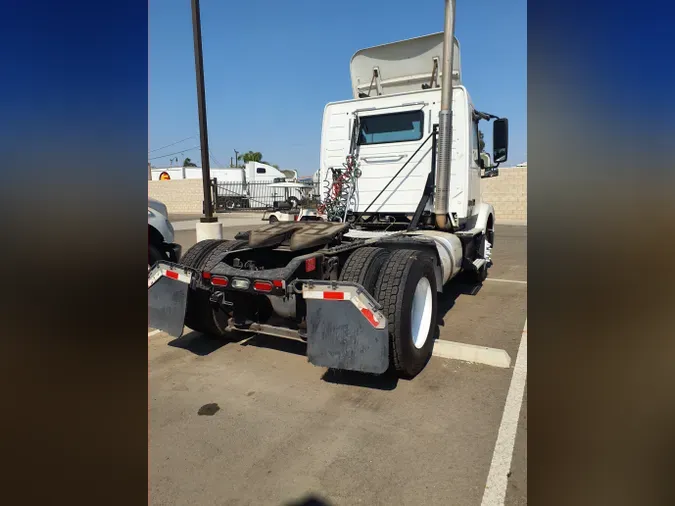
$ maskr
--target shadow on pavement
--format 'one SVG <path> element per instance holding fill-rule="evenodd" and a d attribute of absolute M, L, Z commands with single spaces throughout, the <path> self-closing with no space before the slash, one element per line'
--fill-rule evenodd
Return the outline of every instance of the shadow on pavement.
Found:
<path fill-rule="evenodd" d="M 394 374 L 390 374 L 390 371 L 382 375 L 376 375 L 354 371 L 347 371 L 332 369 L 327 369 L 321 379 L 329 383 L 364 387 L 382 390 L 393 390 L 397 386 L 398 379 Z M 305 342 L 293 339 L 260 334 L 256 334 L 249 339 L 241 343 L 241 346 L 255 346 L 298 355 L 306 358 L 307 352 L 307 346 Z"/>
<path fill-rule="evenodd" d="M 169 342 L 168 345 L 174 347 L 184 349 L 198 356 L 206 356 L 231 342 L 227 340 L 203 334 L 195 331 L 191 331 L 181 337 Z"/>
<path fill-rule="evenodd" d="M 332 504 L 326 500 L 314 495 L 310 495 L 306 497 L 297 501 L 285 503 L 283 506 L 332 506 Z"/>
<path fill-rule="evenodd" d="M 275 336 L 270 336 L 262 334 L 253 334 L 253 337 L 240 344 L 243 346 L 253 346 L 271 349 L 288 353 L 304 356 L 307 352 L 307 347 L 305 342 L 293 339 Z"/>
<path fill-rule="evenodd" d="M 469 295 L 473 296 L 477 295 L 482 287 L 482 284 L 471 281 L 470 277 L 464 273 L 460 273 L 456 278 L 448 283 L 444 288 L 443 294 L 438 298 L 437 324 L 443 326 L 444 324 L 444 317 L 453 306 L 460 295 Z"/>
<path fill-rule="evenodd" d="M 394 372 L 388 371 L 381 375 L 372 374 L 355 371 L 349 371 L 333 369 L 328 369 L 324 374 L 321 379 L 329 383 L 353 386 L 382 390 L 394 390 L 398 383 L 398 378 Z"/>

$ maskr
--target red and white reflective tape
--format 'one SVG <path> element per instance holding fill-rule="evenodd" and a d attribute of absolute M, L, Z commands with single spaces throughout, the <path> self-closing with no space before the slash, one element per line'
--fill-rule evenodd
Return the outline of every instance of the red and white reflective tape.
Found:
<path fill-rule="evenodd" d="M 348 301 L 352 299 L 352 294 L 350 291 L 346 291 L 343 286 L 343 288 L 333 290 L 333 289 L 320 290 L 314 289 L 303 289 L 303 296 L 305 299 L 336 300 L 344 300 Z"/>
<path fill-rule="evenodd" d="M 374 327 L 378 329 L 385 329 L 386 318 L 375 306 L 364 292 L 359 293 L 356 287 L 349 285 L 333 285 L 326 284 L 322 290 L 320 285 L 314 285 L 310 288 L 303 288 L 303 297 L 307 299 L 340 301 L 348 301 L 352 303 L 370 323 Z"/>
<path fill-rule="evenodd" d="M 192 278 L 191 272 L 180 268 L 160 264 L 153 268 L 148 276 L 148 288 L 158 281 L 161 277 L 165 276 L 171 279 L 174 279 L 186 283 L 190 283 Z"/>

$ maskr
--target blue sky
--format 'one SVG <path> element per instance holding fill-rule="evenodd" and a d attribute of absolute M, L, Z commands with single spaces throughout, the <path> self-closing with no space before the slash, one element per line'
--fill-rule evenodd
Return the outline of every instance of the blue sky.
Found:
<path fill-rule="evenodd" d="M 265 160 L 307 175 L 318 169 L 322 115 L 325 103 L 351 98 L 349 62 L 354 52 L 362 48 L 441 31 L 443 27 L 444 5 L 443 0 L 374 2 L 347 0 L 337 2 L 248 0 L 239 2 L 201 0 L 202 28 L 208 125 L 212 166 L 228 165 L 235 149 L 240 152 L 251 150 L 262 152 Z M 456 35 L 461 44 L 463 80 L 477 109 L 509 118 L 510 166 L 527 160 L 527 96 L 526 1 L 457 0 Z M 195 148 L 199 143 L 190 0 L 151 0 L 149 6 L 149 146 L 151 163 L 156 166 L 168 166 L 170 157 L 189 157 L 199 164 L 200 154 Z M 482 123 L 490 149 L 487 125 Z M 157 148 L 180 141 L 164 149 Z"/>

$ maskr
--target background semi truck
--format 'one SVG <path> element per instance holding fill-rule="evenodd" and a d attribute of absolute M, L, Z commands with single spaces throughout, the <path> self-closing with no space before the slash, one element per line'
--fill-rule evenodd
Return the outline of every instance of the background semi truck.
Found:
<path fill-rule="evenodd" d="M 297 171 L 292 171 L 288 170 L 284 171 L 270 165 L 258 162 L 248 162 L 242 167 L 210 168 L 211 177 L 223 182 L 234 182 L 238 183 L 255 182 L 260 182 L 271 183 L 277 181 L 293 181 L 297 179 Z M 152 180 L 198 179 L 202 179 L 202 167 L 166 167 L 164 168 L 151 168 L 151 174 Z"/>
<path fill-rule="evenodd" d="M 275 201 L 285 200 L 295 207 L 302 197 L 302 192 L 294 191 L 282 198 L 285 192 L 281 189 L 275 191 L 274 184 L 291 184 L 297 182 L 298 174 L 296 170 L 289 169 L 281 170 L 268 164 L 257 162 L 248 162 L 242 167 L 210 168 L 210 175 L 216 182 L 213 202 L 217 211 L 232 210 L 236 208 L 252 208 L 272 207 Z M 189 179 L 202 179 L 202 167 L 167 167 L 149 169 L 152 181 L 165 181 Z"/>
<path fill-rule="evenodd" d="M 496 237 L 494 207 L 481 200 L 481 178 L 497 176 L 497 166 L 508 159 L 508 120 L 477 110 L 462 82 L 458 41 L 454 37 L 454 1 L 446 0 L 445 32 L 360 50 L 351 58 L 352 99 L 328 104 L 324 109 L 319 170 L 323 187 L 318 211 L 322 221 L 278 222 L 238 234 L 234 241 L 202 240 L 185 253 L 180 264 L 159 261 L 149 273 L 149 324 L 178 337 L 187 328 L 229 339 L 243 331 L 306 340 L 308 360 L 318 366 L 379 374 L 391 369 L 406 378 L 419 374 L 431 356 L 437 329 L 438 298 L 447 283 L 464 270 L 479 283 L 486 278 Z M 479 153 L 479 121 L 493 121 L 493 165 Z"/>

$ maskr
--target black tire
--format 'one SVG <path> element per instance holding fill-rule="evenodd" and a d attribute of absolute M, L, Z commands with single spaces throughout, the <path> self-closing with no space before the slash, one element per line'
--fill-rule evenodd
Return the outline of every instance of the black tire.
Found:
<path fill-rule="evenodd" d="M 195 331 L 214 336 L 235 339 L 237 335 L 226 331 L 229 315 L 220 308 L 211 304 L 210 300 L 211 292 L 210 287 L 200 279 L 195 284 L 195 288 L 191 288 L 189 293 L 185 319 L 185 325 Z M 199 255 L 199 260 L 191 266 L 197 270 L 209 272 L 216 266 L 225 252 L 242 247 L 247 241 L 232 241 L 216 240 L 214 244 L 208 248 L 206 254 Z"/>
<path fill-rule="evenodd" d="M 218 246 L 223 241 L 210 239 L 208 240 L 204 240 L 197 243 L 187 250 L 181 259 L 180 264 L 186 267 L 197 269 L 204 258 L 210 253 L 212 249 Z"/>
<path fill-rule="evenodd" d="M 419 374 L 431 357 L 437 330 L 437 305 L 436 280 L 433 261 L 421 252 L 413 250 L 398 250 L 393 252 L 381 270 L 376 285 L 376 299 L 382 304 L 384 312 L 388 320 L 388 327 L 390 339 L 390 364 L 401 377 L 411 378 Z M 427 280 L 431 293 L 431 311 L 429 328 L 424 342 L 419 349 L 414 345 L 412 327 L 413 321 L 411 313 L 414 295 L 418 284 L 423 277 Z"/>
<path fill-rule="evenodd" d="M 190 287 L 188 293 L 188 302 L 186 310 L 185 325 L 194 330 L 201 332 L 206 332 L 207 327 L 200 325 L 200 322 L 212 319 L 205 315 L 206 310 L 203 307 L 210 307 L 209 299 L 210 295 L 209 291 L 203 284 L 202 280 L 198 278 Z M 183 256 L 180 263 L 184 266 L 199 270 L 201 270 L 201 266 L 204 261 L 214 249 L 225 241 L 209 239 L 197 243 L 190 248 Z"/>
<path fill-rule="evenodd" d="M 377 247 L 363 247 L 352 252 L 343 266 L 339 279 L 343 281 L 355 282 L 361 284 L 369 293 L 375 297 L 375 288 L 378 276 L 384 264 L 391 254 L 389 250 Z"/>
<path fill-rule="evenodd" d="M 490 220 L 487 225 L 486 234 L 486 239 L 490 242 L 491 246 L 494 246 L 495 242 L 495 233 L 494 226 Z"/>
<path fill-rule="evenodd" d="M 245 247 L 248 241 L 246 240 L 224 240 L 219 242 L 215 248 L 211 249 L 208 255 L 203 259 L 199 268 L 203 271 L 210 272 L 220 261 L 225 253 Z"/>
<path fill-rule="evenodd" d="M 226 210 L 231 210 L 235 209 L 236 205 L 236 204 L 235 200 L 231 199 L 225 199 L 223 206 Z"/>
<path fill-rule="evenodd" d="M 166 260 L 166 259 L 159 249 L 153 244 L 149 244 L 148 259 L 148 270 L 157 262 L 161 260 Z"/>
<path fill-rule="evenodd" d="M 270 216 L 269 219 L 269 223 L 275 223 L 279 221 L 277 217 L 275 216 Z"/>

